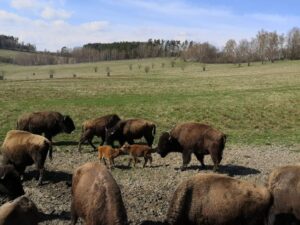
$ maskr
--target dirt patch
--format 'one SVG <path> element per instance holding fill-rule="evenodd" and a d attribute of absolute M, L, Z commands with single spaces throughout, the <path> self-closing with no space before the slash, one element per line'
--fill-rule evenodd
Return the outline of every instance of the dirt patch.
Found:
<path fill-rule="evenodd" d="M 120 187 L 127 211 L 129 219 L 133 225 L 142 224 L 160 224 L 164 219 L 168 208 L 168 204 L 171 197 L 179 183 L 191 176 L 200 172 L 208 173 L 212 172 L 212 163 L 209 156 L 205 156 L 205 161 L 208 166 L 207 170 L 203 171 L 198 170 L 198 162 L 194 156 L 186 171 L 181 172 L 179 168 L 181 165 L 181 155 L 176 153 L 171 153 L 165 158 L 160 158 L 157 154 L 153 154 L 153 166 L 142 169 L 142 163 L 138 164 L 136 169 L 127 167 L 128 160 L 127 156 L 121 156 L 115 160 L 117 166 L 112 172 L 113 175 Z M 44 220 L 41 224 L 51 224 L 55 225 L 66 224 L 70 224 L 70 202 L 71 198 L 70 189 L 72 173 L 75 168 L 88 161 L 97 161 L 97 154 L 94 152 L 88 152 L 92 149 L 88 146 L 84 146 L 84 153 L 80 154 L 76 152 L 72 153 L 72 149 L 76 150 L 76 146 L 71 146 L 66 143 L 55 147 L 54 158 L 52 162 L 47 161 L 47 171 L 45 175 L 45 181 L 43 187 L 36 187 L 37 182 L 35 178 L 38 174 L 33 167 L 27 169 L 24 185 L 26 194 L 36 203 L 38 207 L 44 214 Z M 247 180 L 260 184 L 266 183 L 269 173 L 276 167 L 300 162 L 300 154 L 294 150 L 299 150 L 299 146 L 287 147 L 268 146 L 264 147 L 227 147 L 224 152 L 224 159 L 220 168 L 220 172 L 240 179 Z M 82 225 L 82 220 L 77 223 Z"/>

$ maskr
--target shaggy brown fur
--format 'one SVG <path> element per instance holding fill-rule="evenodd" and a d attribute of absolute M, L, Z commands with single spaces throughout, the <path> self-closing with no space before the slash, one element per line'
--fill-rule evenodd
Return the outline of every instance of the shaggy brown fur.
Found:
<path fill-rule="evenodd" d="M 41 186 L 44 172 L 44 165 L 47 155 L 49 149 L 49 155 L 52 160 L 52 146 L 50 141 L 43 136 L 37 135 L 24 131 L 14 130 L 10 130 L 7 134 L 2 146 L 3 164 L 5 165 L 10 164 L 14 165 L 14 166 L 21 176 L 22 176 L 25 170 L 26 166 L 30 165 L 35 164 L 37 169 L 39 170 L 39 177 L 38 184 Z"/>
<path fill-rule="evenodd" d="M 221 162 L 226 140 L 226 135 L 208 125 L 197 123 L 190 122 L 186 123 L 180 124 L 173 128 L 170 133 L 164 132 L 160 137 L 158 144 L 158 153 L 162 156 L 160 157 L 164 157 L 170 152 L 182 152 L 183 164 L 181 169 L 184 170 L 189 163 L 191 159 L 191 154 L 194 153 L 197 158 L 200 162 L 203 168 L 205 168 L 204 159 L 204 155 L 210 154 L 211 157 L 214 164 L 214 171 L 217 170 L 220 163 Z"/>
<path fill-rule="evenodd" d="M 115 114 L 113 114 L 104 116 L 98 118 L 85 121 L 82 125 L 82 132 L 79 143 L 78 148 L 79 153 L 81 150 L 81 145 L 87 140 L 90 145 L 95 149 L 97 148 L 93 145 L 92 140 L 94 136 L 101 137 L 101 141 L 100 145 L 103 145 L 105 141 L 105 135 L 106 129 L 108 129 L 114 126 L 120 120 L 119 116 Z"/>
<path fill-rule="evenodd" d="M 300 165 L 288 165 L 290 166 L 281 167 L 276 169 L 270 174 L 268 186 L 273 196 L 274 200 L 273 204 L 270 211 L 270 224 L 286 225 L 291 224 L 300 224 Z"/>
<path fill-rule="evenodd" d="M 144 163 L 143 167 L 145 167 L 149 159 L 150 165 L 151 167 L 152 162 L 152 158 L 151 153 L 153 153 L 156 151 L 147 145 L 137 144 L 130 145 L 128 144 L 124 144 L 121 148 L 121 151 L 125 153 L 130 155 L 130 157 L 128 165 L 129 167 L 133 159 L 134 163 L 134 167 L 139 160 L 138 159 L 138 157 L 144 157 Z"/>
<path fill-rule="evenodd" d="M 106 166 L 106 160 L 108 160 L 110 164 L 109 168 L 111 168 L 115 166 L 114 159 L 120 155 L 124 154 L 119 150 L 121 149 L 115 148 L 115 149 L 110 146 L 99 146 L 98 149 L 98 157 L 100 161 L 103 160 Z"/>
<path fill-rule="evenodd" d="M 0 193 L 3 194 L 7 194 L 11 200 L 12 199 L 13 199 L 20 196 L 24 194 L 24 191 L 19 175 L 15 169 L 12 165 L 0 165 Z"/>
<path fill-rule="evenodd" d="M 44 133 L 46 138 L 52 142 L 52 137 L 56 135 L 61 132 L 70 133 L 75 129 L 75 126 L 73 120 L 67 115 L 63 115 L 58 112 L 47 111 L 43 112 L 36 112 L 24 114 L 20 116 L 17 122 L 17 130 L 21 130 L 28 131 L 35 134 L 39 134 L 40 135 Z"/>
<path fill-rule="evenodd" d="M 267 212 L 271 202 L 271 195 L 266 187 L 259 187 L 253 184 L 235 179 L 227 176 L 215 174 L 198 174 L 181 183 L 175 192 L 170 203 L 167 215 L 167 223 L 170 225 L 226 225 L 262 225 L 267 216 Z"/>
<path fill-rule="evenodd" d="M 121 146 L 126 142 L 130 144 L 134 144 L 134 139 L 139 139 L 143 137 L 146 139 L 148 146 L 152 146 L 156 129 L 156 125 L 153 123 L 149 121 L 142 119 L 131 119 L 127 120 L 122 120 L 118 122 L 115 126 L 111 128 L 106 131 L 106 140 L 109 145 L 113 144 L 114 140 L 118 140 Z"/>
<path fill-rule="evenodd" d="M 0 225 L 37 225 L 40 219 L 40 215 L 36 206 L 32 201 L 25 196 L 22 196 L 11 202 L 8 202 L 4 204 L 0 207 Z"/>
<path fill-rule="evenodd" d="M 78 217 L 80 217 L 84 219 L 86 225 L 124 225 L 128 224 L 126 210 L 124 205 L 119 187 L 115 180 L 105 166 L 94 162 L 89 162 L 77 168 L 73 174 L 72 183 L 72 196 L 71 211 L 72 225 L 76 224 Z"/>

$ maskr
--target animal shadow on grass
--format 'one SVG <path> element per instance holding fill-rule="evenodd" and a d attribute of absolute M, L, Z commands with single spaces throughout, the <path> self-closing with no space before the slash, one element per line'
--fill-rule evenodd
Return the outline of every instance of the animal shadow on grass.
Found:
<path fill-rule="evenodd" d="M 43 185 L 45 185 L 51 183 L 56 183 L 64 181 L 67 182 L 71 182 L 72 178 L 72 174 L 62 171 L 53 171 L 45 170 L 43 180 Z M 27 172 L 25 172 L 24 181 L 35 179 L 37 180 L 39 175 L 37 171 L 35 170 L 31 170 Z"/>
<path fill-rule="evenodd" d="M 67 145 L 77 146 L 78 144 L 78 142 L 74 141 L 56 141 L 58 142 L 54 142 L 53 145 L 56 146 L 69 146 Z"/>
<path fill-rule="evenodd" d="M 262 173 L 258 170 L 253 168 L 236 165 L 229 164 L 227 165 L 220 165 L 218 171 L 218 173 L 230 175 L 228 176 L 235 176 L 239 175 L 240 176 L 244 176 L 252 174 L 257 174 Z M 211 165 L 206 166 L 206 168 L 204 169 L 202 169 L 200 165 L 191 165 L 193 166 L 189 166 L 184 170 L 200 170 L 200 171 L 204 170 L 213 171 L 213 166 Z M 180 168 L 175 168 L 175 170 L 180 170 Z"/>
<path fill-rule="evenodd" d="M 62 220 L 66 220 L 64 221 L 70 220 L 71 216 L 70 212 L 63 211 L 60 213 L 56 213 L 46 214 L 42 212 L 40 212 L 40 222 L 56 220 L 57 219 Z"/>

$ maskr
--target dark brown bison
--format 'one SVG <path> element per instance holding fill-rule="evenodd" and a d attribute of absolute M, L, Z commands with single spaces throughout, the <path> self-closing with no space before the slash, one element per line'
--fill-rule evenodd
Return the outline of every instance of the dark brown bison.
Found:
<path fill-rule="evenodd" d="M 32 201 L 25 196 L 21 196 L 14 200 L 14 201 L 3 204 L 0 208 L 0 225 L 37 225 L 40 220 L 40 215 L 36 206 Z"/>
<path fill-rule="evenodd" d="M 46 111 L 44 112 L 37 112 L 25 114 L 20 117 L 19 118 L 17 122 L 17 130 L 21 130 L 28 131 L 34 134 L 38 134 L 40 135 L 44 133 L 45 137 L 52 142 L 52 137 L 62 132 L 69 133 L 76 129 L 73 120 L 67 115 L 63 115 L 58 112 Z"/>
<path fill-rule="evenodd" d="M 2 194 L 6 194 L 11 199 L 13 199 L 22 195 L 25 194 L 19 175 L 15 169 L 12 165 L 0 165 L 0 193 Z"/>
<path fill-rule="evenodd" d="M 267 218 L 268 210 L 271 204 L 271 195 L 267 188 L 263 187 L 259 187 L 253 184 L 226 176 L 217 174 L 198 174 L 181 183 L 174 193 L 168 209 L 166 222 L 170 225 L 240 225 L 262 225 Z"/>
<path fill-rule="evenodd" d="M 39 176 L 38 185 L 41 185 L 43 177 L 44 171 L 44 164 L 49 150 L 49 157 L 52 158 L 52 146 L 50 141 L 46 138 L 42 136 L 33 134 L 25 131 L 11 130 L 7 134 L 3 143 L 2 147 L 3 165 L 11 164 L 13 165 L 22 177 L 26 167 L 30 165 L 35 164 L 37 169 L 39 170 Z"/>
<path fill-rule="evenodd" d="M 82 132 L 79 143 L 78 148 L 79 153 L 81 149 L 81 145 L 87 140 L 90 145 L 96 150 L 96 147 L 93 145 L 92 140 L 94 136 L 101 137 L 101 141 L 100 145 L 103 145 L 105 141 L 106 131 L 106 129 L 108 129 L 114 126 L 120 120 L 119 116 L 115 114 L 110 114 L 112 115 L 107 115 L 102 117 L 90 120 L 85 121 L 82 125 Z"/>
<path fill-rule="evenodd" d="M 115 180 L 105 166 L 94 162 L 90 162 L 81 166 L 74 171 L 72 181 L 72 191 L 71 214 L 71 224 L 75 225 L 79 217 L 83 218 L 85 224 L 92 225 L 124 225 L 128 224 L 126 210 L 124 205 L 119 187 Z"/>
<path fill-rule="evenodd" d="M 170 133 L 166 132 L 162 133 L 159 139 L 158 146 L 158 153 L 162 156 L 160 157 L 165 157 L 168 153 L 173 152 L 182 152 L 183 164 L 181 168 L 183 171 L 191 160 L 191 154 L 194 153 L 197 158 L 200 162 L 203 168 L 205 168 L 204 159 L 204 155 L 210 154 L 214 165 L 214 171 L 217 169 L 222 159 L 223 151 L 225 145 L 226 139 L 226 135 L 208 125 L 198 123 L 194 123 L 190 122 L 181 124 L 172 129 Z"/>
<path fill-rule="evenodd" d="M 126 142 L 130 144 L 134 144 L 134 139 L 139 139 L 143 137 L 146 139 L 148 146 L 152 146 L 156 130 L 156 125 L 153 123 L 149 121 L 142 119 L 130 119 L 126 120 L 121 120 L 114 126 L 106 131 L 106 138 L 107 144 L 112 145 L 115 140 L 118 140 L 121 146 Z"/>
<path fill-rule="evenodd" d="M 281 167 L 274 170 L 270 175 L 268 185 L 271 192 L 273 196 L 274 201 L 270 211 L 270 218 L 269 224 L 284 225 L 300 225 L 300 165 L 291 165 L 289 166 Z"/>
<path fill-rule="evenodd" d="M 138 157 L 142 157 L 144 158 L 144 162 L 143 167 L 145 167 L 149 159 L 150 165 L 151 167 L 152 162 L 152 158 L 151 153 L 157 152 L 155 151 L 157 150 L 153 149 L 147 145 L 141 144 L 136 144 L 130 145 L 128 144 L 124 144 L 121 148 L 120 150 L 124 153 L 130 155 L 130 157 L 128 165 L 129 167 L 133 159 L 134 163 L 134 168 L 138 161 Z"/>

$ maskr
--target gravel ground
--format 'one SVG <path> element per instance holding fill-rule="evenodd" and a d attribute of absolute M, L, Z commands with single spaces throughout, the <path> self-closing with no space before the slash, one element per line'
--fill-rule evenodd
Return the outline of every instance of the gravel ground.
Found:
<path fill-rule="evenodd" d="M 172 153 L 162 160 L 157 154 L 153 154 L 153 163 L 152 167 L 142 168 L 142 163 L 138 164 L 136 168 L 131 168 L 127 167 L 127 156 L 121 156 L 115 160 L 117 167 L 112 172 L 113 175 L 120 187 L 129 219 L 132 225 L 143 224 L 158 224 L 164 220 L 168 207 L 168 203 L 171 197 L 179 183 L 189 177 L 200 172 L 208 173 L 212 172 L 212 163 L 209 156 L 205 156 L 205 161 L 208 166 L 208 170 L 202 171 L 197 170 L 199 164 L 194 156 L 187 170 L 182 172 L 178 169 L 181 165 L 181 155 L 177 153 Z M 54 158 L 52 162 L 48 161 L 46 165 L 47 171 L 45 175 L 45 181 L 43 187 L 37 187 L 35 178 L 37 174 L 33 167 L 28 167 L 24 183 L 25 191 L 30 198 L 36 203 L 38 207 L 44 214 L 44 220 L 41 224 L 57 225 L 70 224 L 70 187 L 72 172 L 75 168 L 88 161 L 97 161 L 97 156 L 96 152 L 89 152 L 90 146 L 84 146 L 85 153 L 80 154 L 71 150 L 76 150 L 76 143 L 58 143 L 55 147 Z M 276 167 L 300 162 L 300 145 L 288 147 L 271 146 L 257 147 L 246 147 L 230 146 L 225 148 L 222 164 L 220 168 L 220 172 L 240 179 L 247 180 L 260 184 L 265 184 L 268 176 L 272 169 Z M 83 224 L 81 220 L 77 224 Z M 5 201 L 2 197 L 1 201 Z"/>

